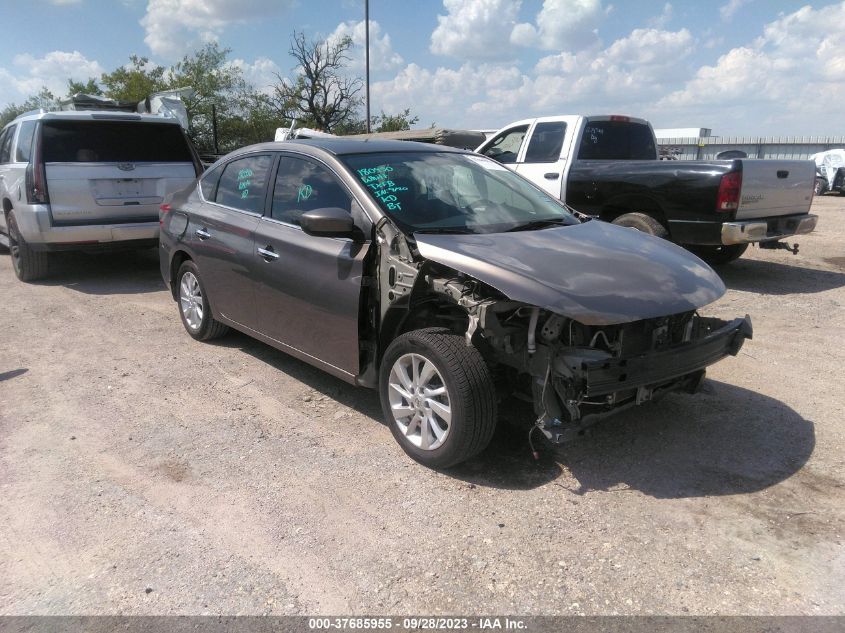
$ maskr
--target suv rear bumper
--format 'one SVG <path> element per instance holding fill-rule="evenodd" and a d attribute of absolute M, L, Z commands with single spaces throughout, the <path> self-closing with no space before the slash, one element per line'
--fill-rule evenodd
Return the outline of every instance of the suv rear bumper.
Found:
<path fill-rule="evenodd" d="M 99 224 L 64 226 L 52 226 L 49 205 L 26 205 L 14 212 L 23 238 L 33 250 L 50 251 L 58 251 L 96 248 L 100 246 L 140 246 L 155 245 L 159 235 L 159 221 L 129 222 L 110 224 Z"/>

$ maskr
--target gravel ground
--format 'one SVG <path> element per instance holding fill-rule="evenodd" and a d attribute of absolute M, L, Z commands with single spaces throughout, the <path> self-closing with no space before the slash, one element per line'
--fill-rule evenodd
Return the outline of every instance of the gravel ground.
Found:
<path fill-rule="evenodd" d="M 0 613 L 5 614 L 409 614 L 480 612 L 546 614 L 845 614 L 845 480 L 842 364 L 845 359 L 845 198 L 825 195 L 813 204 L 821 219 L 816 234 L 801 239 L 801 254 L 755 250 L 722 271 L 729 293 L 704 313 L 722 316 L 752 314 L 756 334 L 739 355 L 712 367 L 703 394 L 674 396 L 618 415 L 568 447 L 543 446 L 541 461 L 533 462 L 524 435 L 503 424 L 484 455 L 447 473 L 432 472 L 408 460 L 381 421 L 376 393 L 347 385 L 239 333 L 212 344 L 195 343 L 184 331 L 160 279 L 155 252 L 115 256 L 65 256 L 60 274 L 32 286 L 15 281 L 7 254 L 0 258 Z"/>

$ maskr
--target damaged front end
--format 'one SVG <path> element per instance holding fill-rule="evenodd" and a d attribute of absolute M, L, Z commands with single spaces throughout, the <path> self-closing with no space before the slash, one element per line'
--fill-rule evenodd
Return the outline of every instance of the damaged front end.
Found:
<path fill-rule="evenodd" d="M 491 368 L 500 398 L 514 397 L 533 403 L 536 425 L 552 443 L 573 439 L 588 425 L 619 410 L 653 400 L 671 391 L 695 392 L 703 381 L 706 367 L 729 355 L 736 355 L 746 339 L 753 337 L 749 316 L 728 321 L 700 316 L 695 306 L 678 313 L 606 324 L 597 311 L 590 325 L 555 311 L 516 300 L 493 286 L 441 262 L 427 258 L 414 243 L 384 222 L 378 229 L 379 255 L 375 276 L 378 280 L 377 300 L 371 304 L 370 322 L 383 350 L 398 333 L 419 328 L 439 326 L 465 336 L 467 345 L 475 345 Z M 717 296 L 717 288 L 705 300 Z"/>
<path fill-rule="evenodd" d="M 537 418 L 536 424 L 548 439 L 557 443 L 573 438 L 589 425 L 617 411 L 655 399 L 671 391 L 696 392 L 703 381 L 706 368 L 728 355 L 736 355 L 753 332 L 749 316 L 729 321 L 701 316 L 695 311 L 615 325 L 588 326 L 567 317 L 529 306 L 514 306 L 512 302 L 486 300 L 472 307 L 475 314 L 467 333 L 492 363 L 514 369 L 518 377 L 513 383 L 532 401 Z"/>

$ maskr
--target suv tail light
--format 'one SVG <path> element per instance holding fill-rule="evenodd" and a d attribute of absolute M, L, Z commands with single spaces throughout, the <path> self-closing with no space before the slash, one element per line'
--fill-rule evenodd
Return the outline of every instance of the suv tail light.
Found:
<path fill-rule="evenodd" d="M 728 212 L 737 210 L 739 206 L 742 181 L 742 175 L 741 171 L 735 171 L 724 174 L 721 179 L 717 197 L 716 211 L 721 212 Z"/>
<path fill-rule="evenodd" d="M 25 184 L 27 200 L 28 204 L 49 204 L 49 196 L 47 187 L 46 168 L 43 159 L 41 126 L 39 124 L 34 131 L 34 139 L 31 158 L 27 166 L 25 174 Z"/>

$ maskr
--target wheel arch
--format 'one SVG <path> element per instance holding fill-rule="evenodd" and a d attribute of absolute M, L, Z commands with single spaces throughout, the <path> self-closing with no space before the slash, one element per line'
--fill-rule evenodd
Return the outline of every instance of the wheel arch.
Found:
<path fill-rule="evenodd" d="M 176 285 L 176 276 L 180 268 L 185 261 L 193 260 L 189 253 L 181 249 L 174 252 L 171 258 L 169 269 L 170 290 L 174 301 L 178 299 L 178 291 Z"/>
<path fill-rule="evenodd" d="M 669 225 L 666 216 L 659 202 L 653 198 L 645 195 L 631 195 L 612 199 L 607 202 L 600 212 L 600 219 L 611 222 L 618 217 L 627 213 L 640 213 L 648 215 L 658 221 L 669 231 Z"/>

